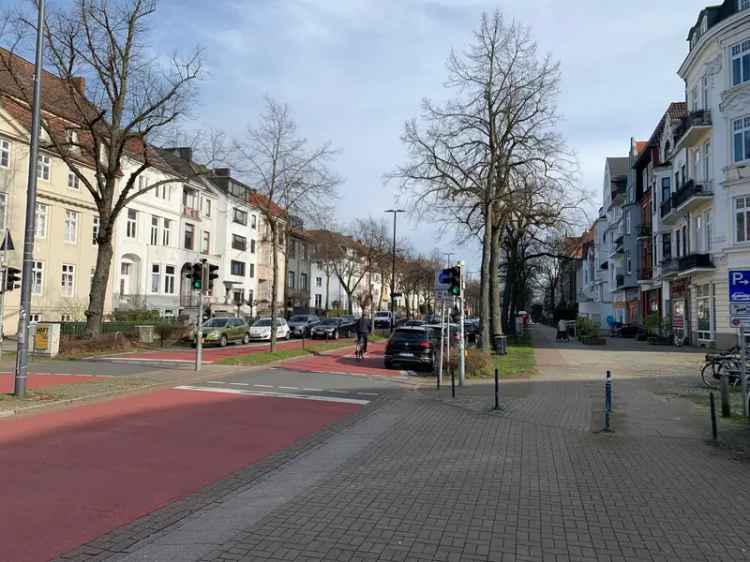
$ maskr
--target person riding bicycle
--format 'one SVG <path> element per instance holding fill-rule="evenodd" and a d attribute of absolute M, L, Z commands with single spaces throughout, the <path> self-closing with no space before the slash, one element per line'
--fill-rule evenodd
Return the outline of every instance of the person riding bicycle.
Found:
<path fill-rule="evenodd" d="M 356 327 L 357 341 L 360 347 L 362 355 L 363 357 L 367 351 L 368 339 L 371 327 L 371 322 L 367 315 L 363 313 L 363 314 L 357 322 Z"/>

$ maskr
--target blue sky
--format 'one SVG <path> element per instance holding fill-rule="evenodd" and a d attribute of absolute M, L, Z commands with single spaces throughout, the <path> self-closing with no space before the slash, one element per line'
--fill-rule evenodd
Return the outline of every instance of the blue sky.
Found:
<path fill-rule="evenodd" d="M 560 110 L 563 117 L 562 131 L 581 163 L 581 186 L 597 194 L 592 207 L 599 203 L 605 156 L 626 155 L 630 137 L 647 138 L 670 101 L 684 99 L 684 87 L 675 72 L 688 50 L 685 38 L 706 0 L 631 0 L 627 3 L 596 0 L 511 0 L 501 3 L 476 0 L 161 0 L 153 26 L 153 49 L 165 55 L 199 45 L 204 49 L 208 76 L 201 86 L 201 102 L 195 113 L 195 124 L 224 129 L 239 136 L 260 110 L 266 94 L 289 103 L 302 133 L 315 143 L 330 140 L 341 150 L 336 166 L 343 178 L 336 220 L 343 226 L 357 217 L 378 216 L 394 204 L 396 187 L 383 185 L 382 176 L 405 158 L 399 137 L 404 121 L 417 115 L 422 97 L 444 97 L 445 61 L 452 47 L 459 50 L 467 44 L 483 10 L 492 11 L 496 8 L 530 26 L 543 52 L 549 52 L 562 63 L 563 80 Z M 453 243 L 450 233 L 439 239 L 434 225 L 403 222 L 403 231 L 422 252 L 429 253 L 436 246 L 447 252 Z M 475 269 L 478 262 L 476 250 L 467 245 L 455 251 Z"/>

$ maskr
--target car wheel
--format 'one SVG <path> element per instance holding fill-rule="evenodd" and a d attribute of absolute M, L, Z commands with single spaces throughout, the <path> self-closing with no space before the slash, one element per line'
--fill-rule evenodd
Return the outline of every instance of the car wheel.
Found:
<path fill-rule="evenodd" d="M 242 344 L 245 345 L 246 345 L 249 343 L 250 339 L 249 334 L 245 333 L 243 336 L 242 340 Z"/>
<path fill-rule="evenodd" d="M 333 335 L 333 339 L 336 340 L 340 339 L 339 338 L 339 334 L 338 331 L 334 331 Z"/>
<path fill-rule="evenodd" d="M 224 335 L 222 335 L 219 341 L 220 348 L 221 347 L 226 347 L 226 346 L 228 342 L 227 337 Z"/>

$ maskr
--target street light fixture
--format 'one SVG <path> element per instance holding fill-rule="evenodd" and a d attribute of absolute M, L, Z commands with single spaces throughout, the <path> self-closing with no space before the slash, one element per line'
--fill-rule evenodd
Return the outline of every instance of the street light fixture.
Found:
<path fill-rule="evenodd" d="M 391 333 L 393 333 L 395 326 L 395 283 L 396 261 L 396 237 L 397 215 L 406 211 L 402 209 L 390 209 L 384 212 L 393 214 L 393 239 L 392 262 L 391 296 Z"/>

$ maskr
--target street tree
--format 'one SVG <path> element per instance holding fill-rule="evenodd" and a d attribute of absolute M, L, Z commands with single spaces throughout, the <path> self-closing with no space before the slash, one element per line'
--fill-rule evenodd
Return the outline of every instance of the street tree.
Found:
<path fill-rule="evenodd" d="M 243 171 L 256 192 L 253 203 L 261 213 L 271 248 L 272 275 L 270 313 L 273 325 L 275 325 L 278 313 L 279 277 L 279 255 L 288 236 L 291 216 L 316 219 L 325 214 L 336 195 L 336 188 L 341 179 L 329 168 L 336 153 L 329 142 L 315 147 L 306 139 L 298 134 L 296 123 L 292 118 L 289 106 L 271 98 L 266 98 L 264 111 L 259 117 L 256 127 L 248 126 L 245 138 L 234 143 L 239 160 L 237 168 Z M 271 350 L 276 348 L 276 331 L 272 329 Z"/>
<path fill-rule="evenodd" d="M 156 17 L 156 0 L 72 0 L 49 8 L 44 28 L 45 65 L 52 75 L 43 77 L 42 149 L 52 151 L 60 157 L 90 194 L 98 212 L 97 258 L 86 315 L 88 335 L 101 333 L 105 299 L 113 255 L 113 237 L 116 220 L 129 203 L 159 185 L 140 186 L 138 180 L 159 156 L 152 146 L 174 135 L 175 128 L 195 103 L 197 81 L 202 75 L 201 52 L 196 49 L 183 56 L 157 59 L 148 49 L 149 25 Z M 15 91 L 11 93 L 30 107 L 34 67 L 18 56 L 18 52 L 31 52 L 36 28 L 36 2 L 30 1 L 27 8 L 6 17 L 13 23 L 6 26 L 4 42 L 11 44 L 10 50 L 0 51 L 0 71 L 10 75 Z M 128 157 L 136 163 L 133 173 L 123 175 L 123 162 Z M 92 178 L 84 171 L 92 168 L 95 173 Z"/>
<path fill-rule="evenodd" d="M 367 301 L 371 316 L 375 314 L 375 308 L 381 308 L 386 288 L 390 282 L 392 263 L 391 257 L 392 249 L 387 227 L 384 220 L 379 221 L 370 217 L 356 220 L 352 228 L 352 235 L 357 240 L 360 250 L 361 257 L 364 262 L 368 297 Z M 375 282 L 379 282 L 379 290 L 376 297 L 375 293 Z"/>

